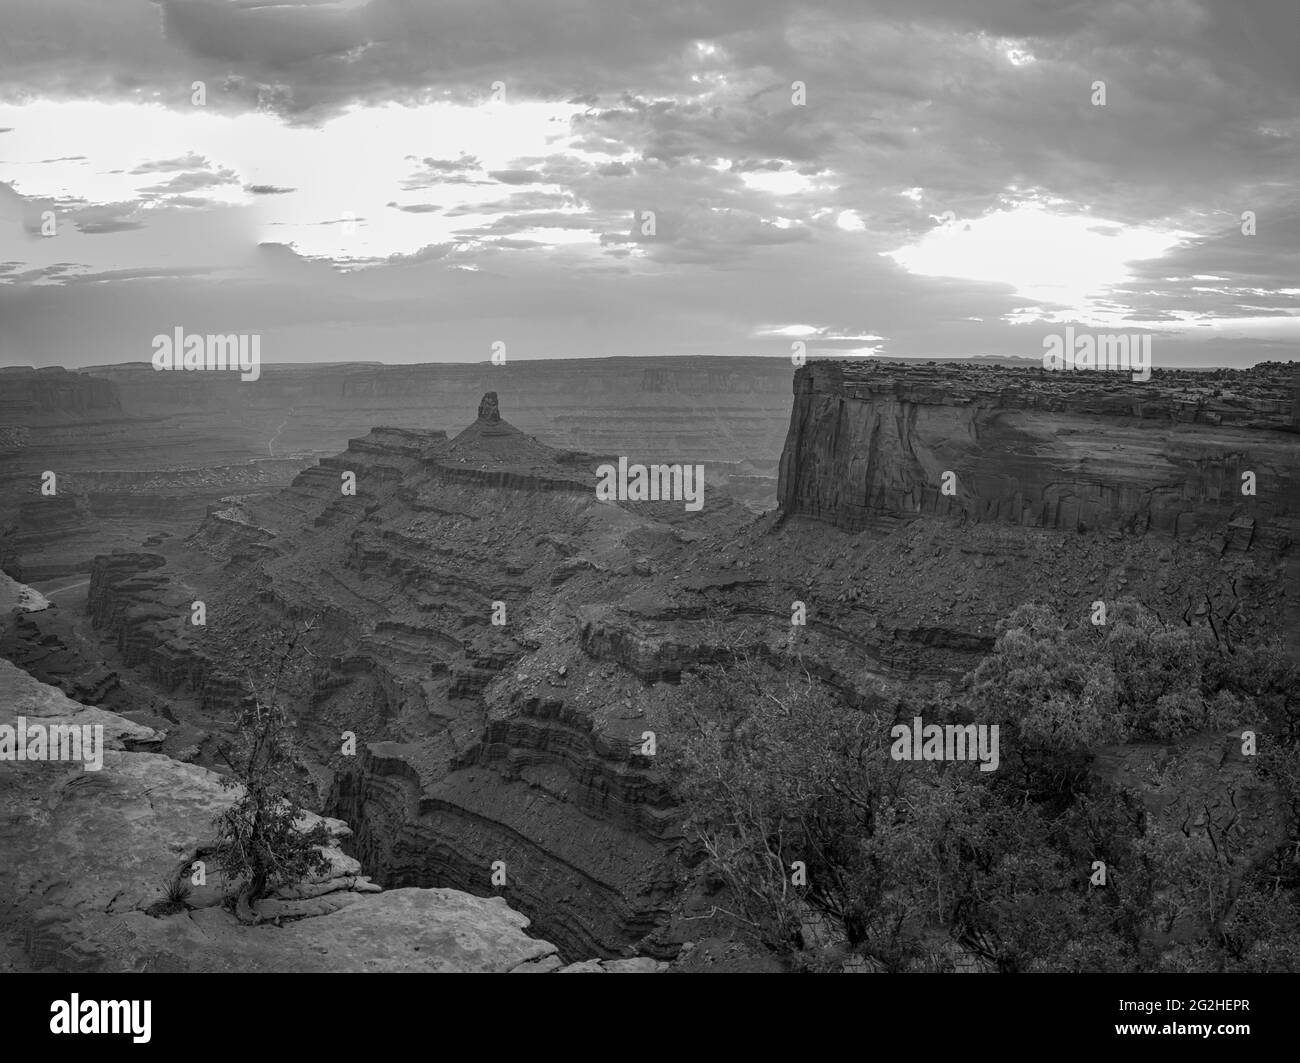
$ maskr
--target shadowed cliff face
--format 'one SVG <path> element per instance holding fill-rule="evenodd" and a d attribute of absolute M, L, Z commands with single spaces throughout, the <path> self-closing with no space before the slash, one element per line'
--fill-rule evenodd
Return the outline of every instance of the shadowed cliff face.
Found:
<path fill-rule="evenodd" d="M 1280 589 L 1291 649 L 1300 650 L 1300 464 L 1300 435 L 1294 430 L 1296 373 L 1293 366 L 1270 362 L 1245 371 L 1154 371 L 1149 382 L 1133 382 L 1128 373 L 1064 372 L 976 365 L 830 362 L 806 365 L 796 373 L 791 424 L 780 464 L 778 502 L 784 515 L 811 517 L 851 531 L 883 531 L 919 517 L 936 517 L 967 527 L 977 523 L 1007 524 L 1071 534 L 1144 535 L 1196 544 L 1215 553 L 1251 552 L 1256 579 Z"/>
<path fill-rule="evenodd" d="M 785 513 L 813 516 L 854 531 L 924 514 L 1074 531 L 1116 529 L 1181 537 L 1211 532 L 1281 545 L 1300 536 L 1300 438 L 1292 430 L 1292 374 L 1281 366 L 1215 373 L 1157 371 L 1148 383 L 1132 382 L 1126 374 L 1060 373 L 986 366 L 881 363 L 816 363 L 797 372 L 795 402 L 780 469 L 779 502 Z M 1243 494 L 1243 476 L 1253 473 L 1255 493 Z"/>

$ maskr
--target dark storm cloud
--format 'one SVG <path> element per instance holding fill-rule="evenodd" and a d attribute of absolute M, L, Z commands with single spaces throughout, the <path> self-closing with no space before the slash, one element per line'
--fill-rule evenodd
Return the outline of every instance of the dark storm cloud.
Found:
<path fill-rule="evenodd" d="M 780 227 L 753 213 L 739 210 L 713 210 L 697 207 L 680 212 L 672 210 L 656 212 L 654 235 L 643 234 L 636 221 L 629 231 L 605 233 L 600 240 L 606 245 L 635 244 L 641 246 L 650 257 L 669 262 L 735 264 L 748 250 L 811 241 L 813 233 L 804 226 Z"/>
<path fill-rule="evenodd" d="M 710 160 L 716 157 L 733 158 L 755 154 L 774 155 L 803 162 L 818 159 L 834 145 L 835 136 L 816 112 L 804 111 L 775 96 L 759 103 L 739 98 L 720 105 L 632 97 L 622 106 L 582 115 L 574 122 L 576 133 L 591 132 L 619 144 L 638 145 L 642 158 L 671 164 L 684 160 Z"/>
<path fill-rule="evenodd" d="M 1240 216 L 1221 215 L 1214 221 L 1214 234 L 1195 238 L 1157 261 L 1134 263 L 1132 280 L 1115 288 L 1116 297 L 1163 310 L 1204 314 L 1214 317 L 1239 317 L 1264 316 L 1300 308 L 1300 300 L 1278 290 L 1300 288 L 1300 271 L 1296 266 L 1300 237 L 1300 196 L 1294 206 L 1255 217 L 1255 235 L 1244 235 Z"/>

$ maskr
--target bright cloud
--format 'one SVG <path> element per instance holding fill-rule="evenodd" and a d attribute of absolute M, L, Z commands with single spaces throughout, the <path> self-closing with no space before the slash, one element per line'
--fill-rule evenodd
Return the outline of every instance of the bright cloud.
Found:
<path fill-rule="evenodd" d="M 1018 297 L 1068 306 L 1076 317 L 1096 311 L 1095 300 L 1111 287 L 1132 279 L 1129 263 L 1163 256 L 1193 234 L 1105 223 L 1089 216 L 1055 213 L 1033 204 L 996 212 L 968 222 L 958 221 L 940 226 L 913 243 L 895 251 L 882 253 L 911 273 L 923 276 L 961 278 L 1010 286 Z"/>

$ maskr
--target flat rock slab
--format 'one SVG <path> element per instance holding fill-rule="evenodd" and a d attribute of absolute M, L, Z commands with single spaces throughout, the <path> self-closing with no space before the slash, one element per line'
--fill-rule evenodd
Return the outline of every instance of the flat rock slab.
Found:
<path fill-rule="evenodd" d="M 232 803 L 240 791 L 224 787 L 217 773 L 155 753 L 127 751 L 123 745 L 149 742 L 154 732 L 104 710 L 85 706 L 0 659 L 0 724 L 13 724 L 19 715 L 33 721 L 104 726 L 103 767 L 88 772 L 80 762 L 0 761 L 0 938 L 22 941 L 32 969 L 71 971 L 319 971 L 506 972 L 524 964 L 538 970 L 558 967 L 555 945 L 525 935 L 529 920 L 499 897 L 481 898 L 454 890 L 409 888 L 382 892 L 362 876 L 358 862 L 333 848 L 324 850 L 331 863 L 328 871 L 259 905 L 259 914 L 281 923 L 246 926 L 206 897 L 209 906 L 157 918 L 144 913 L 179 869 L 212 844 L 212 818 Z M 349 832 L 340 820 L 324 819 L 336 837 Z"/>
<path fill-rule="evenodd" d="M 29 612 L 41 611 L 50 607 L 47 599 L 33 588 L 21 583 L 0 571 L 0 615 L 8 614 L 12 611 Z"/>
<path fill-rule="evenodd" d="M 243 926 L 224 910 L 208 909 L 157 919 L 136 911 L 116 916 L 52 908 L 37 914 L 28 932 L 28 951 L 36 968 L 69 971 L 506 973 L 521 965 L 540 970 L 554 969 L 555 945 L 527 937 L 523 931 L 530 921 L 499 898 L 480 898 L 454 890 L 409 888 L 374 894 L 344 894 L 353 901 L 335 912 L 278 926 Z"/>

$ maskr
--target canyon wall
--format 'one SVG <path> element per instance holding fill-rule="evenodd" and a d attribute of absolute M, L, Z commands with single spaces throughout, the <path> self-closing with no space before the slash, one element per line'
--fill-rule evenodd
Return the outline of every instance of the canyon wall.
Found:
<path fill-rule="evenodd" d="M 1206 372 L 1155 370 L 1149 382 L 1134 382 L 1125 374 L 881 362 L 809 364 L 795 374 L 793 412 L 780 467 L 778 497 L 783 513 L 813 517 L 853 531 L 924 515 L 1067 531 L 1116 530 L 1181 538 L 1209 533 L 1223 535 L 1233 544 L 1255 540 L 1281 547 L 1300 538 L 1300 436 L 1293 429 L 1292 367 L 1269 363 L 1249 370 Z M 1243 475 L 1253 474 L 1253 493 L 1243 495 Z M 955 474 L 950 492 L 944 490 L 945 473 Z"/>

